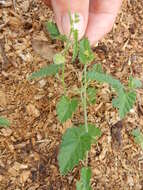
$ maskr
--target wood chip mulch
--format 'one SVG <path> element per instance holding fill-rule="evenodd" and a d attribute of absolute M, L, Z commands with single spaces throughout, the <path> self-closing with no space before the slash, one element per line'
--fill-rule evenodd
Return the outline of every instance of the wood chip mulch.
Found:
<path fill-rule="evenodd" d="M 44 58 L 36 53 L 32 47 L 32 40 L 35 39 L 46 41 L 51 48 L 55 48 L 57 52 L 62 48 L 62 44 L 54 44 L 46 35 L 43 28 L 43 23 L 54 18 L 51 10 L 38 0 L 25 0 L 9 1 L 7 0 L 5 5 L 0 3 L 0 116 L 8 117 L 11 122 L 11 128 L 0 128 L 0 190 L 75 190 L 76 181 L 79 177 L 80 165 L 65 177 L 60 176 L 57 160 L 57 156 L 62 135 L 67 128 L 73 124 L 83 122 L 83 112 L 79 109 L 73 120 L 67 122 L 63 126 L 58 122 L 55 109 L 58 100 L 63 91 L 61 84 L 57 79 L 53 78 L 42 79 L 30 82 L 26 79 L 30 74 L 50 62 L 49 58 Z M 137 101 L 135 106 L 124 120 L 119 123 L 118 112 L 111 106 L 111 101 L 112 95 L 108 85 L 93 84 L 98 88 L 97 100 L 96 105 L 92 106 L 88 109 L 88 113 L 89 121 L 97 124 L 102 129 L 102 136 L 98 142 L 98 144 L 93 146 L 89 154 L 89 163 L 92 169 L 92 186 L 94 190 L 143 190 L 143 151 L 134 141 L 130 131 L 138 127 L 143 133 L 143 89 L 137 90 Z M 132 75 L 143 81 L 143 0 L 125 0 L 112 31 L 94 48 L 97 63 L 102 63 L 104 70 L 120 80 L 126 85 L 129 76 Z M 66 69 L 66 76 L 67 86 L 77 88 L 77 77 L 76 68 L 80 72 L 80 67 L 75 65 L 69 64 Z"/>

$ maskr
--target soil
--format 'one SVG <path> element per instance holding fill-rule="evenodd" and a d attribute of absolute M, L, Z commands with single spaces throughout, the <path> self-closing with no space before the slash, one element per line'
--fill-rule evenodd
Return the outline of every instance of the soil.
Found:
<path fill-rule="evenodd" d="M 56 78 L 51 77 L 30 82 L 26 79 L 31 73 L 51 62 L 49 56 L 46 58 L 42 55 L 44 50 L 37 50 L 42 52 L 40 56 L 32 49 L 32 39 L 43 40 L 47 44 L 41 47 L 50 47 L 60 51 L 62 46 L 59 42 L 51 41 L 44 32 L 43 25 L 45 21 L 53 19 L 52 11 L 39 0 L 17 0 L 15 5 L 13 1 L 6 1 L 6 4 L 0 6 L 0 100 L 0 115 L 8 118 L 11 122 L 11 128 L 0 128 L 0 190 L 75 190 L 76 181 L 79 179 L 79 175 L 81 164 L 65 177 L 60 176 L 57 160 L 57 156 L 62 135 L 68 126 L 69 128 L 72 124 L 83 123 L 83 112 L 80 108 L 76 115 L 69 121 L 62 125 L 58 122 L 55 109 L 56 103 L 63 91 L 61 84 Z M 108 86 L 95 83 L 98 91 L 96 104 L 88 109 L 88 114 L 89 122 L 95 123 L 102 130 L 102 135 L 97 144 L 93 146 L 89 154 L 89 164 L 92 169 L 92 186 L 94 190 L 143 190 L 143 152 L 140 147 L 134 141 L 131 132 L 134 128 L 139 128 L 143 133 L 143 89 L 137 90 L 137 101 L 134 107 L 124 120 L 120 123 L 117 111 L 112 107 L 111 102 L 112 95 Z M 111 74 L 126 84 L 129 76 L 131 75 L 143 80 L 143 0 L 125 0 L 112 31 L 101 41 L 94 48 L 97 63 L 101 63 L 105 71 Z M 74 74 L 77 70 L 80 78 L 81 69 L 78 64 L 73 65 L 69 62 L 66 69 L 66 81 L 69 88 L 78 86 L 78 77 Z"/>

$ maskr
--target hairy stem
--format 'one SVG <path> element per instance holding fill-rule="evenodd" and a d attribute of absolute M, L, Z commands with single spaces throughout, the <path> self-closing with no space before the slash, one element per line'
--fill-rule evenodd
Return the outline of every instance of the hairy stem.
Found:
<path fill-rule="evenodd" d="M 64 95 L 66 95 L 66 91 L 65 78 L 65 64 L 63 64 L 62 69 L 62 83 L 64 91 Z"/>
<path fill-rule="evenodd" d="M 71 40 L 70 40 L 72 33 L 72 27 L 71 27 L 69 36 L 68 37 L 65 47 L 62 53 L 65 57 L 71 45 Z M 64 62 L 62 69 L 62 83 L 64 90 L 64 95 L 66 95 L 66 91 L 65 78 L 65 64 Z"/>
<path fill-rule="evenodd" d="M 86 132 L 88 133 L 88 127 L 87 112 L 87 84 L 88 86 L 87 81 L 87 77 L 86 79 L 87 71 L 87 65 L 84 66 L 84 72 L 83 70 L 84 74 L 83 72 L 84 80 L 84 84 L 83 82 L 82 86 L 84 90 L 83 91 L 83 95 L 81 92 L 82 103 L 83 101 L 84 116 L 84 123 Z M 88 166 L 88 151 L 86 155 L 85 165 Z"/>
<path fill-rule="evenodd" d="M 88 132 L 88 128 L 87 115 L 87 77 L 86 79 L 87 71 L 87 65 L 85 65 L 84 68 L 84 86 L 83 101 L 84 114 L 84 118 L 85 128 L 86 132 Z"/>

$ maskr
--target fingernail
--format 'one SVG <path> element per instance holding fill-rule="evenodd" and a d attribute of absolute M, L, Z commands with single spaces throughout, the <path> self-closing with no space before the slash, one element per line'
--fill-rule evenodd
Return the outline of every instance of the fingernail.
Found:
<path fill-rule="evenodd" d="M 78 12 L 78 19 L 79 21 L 73 25 L 74 29 L 77 29 L 78 31 L 78 35 L 80 40 L 83 36 L 85 31 L 84 21 L 84 17 L 80 14 Z M 63 14 L 62 21 L 62 23 L 63 33 L 67 35 L 70 33 L 71 26 L 69 14 L 67 12 L 64 16 Z M 72 13 L 71 16 L 71 17 L 74 21 L 75 17 L 75 13 Z"/>

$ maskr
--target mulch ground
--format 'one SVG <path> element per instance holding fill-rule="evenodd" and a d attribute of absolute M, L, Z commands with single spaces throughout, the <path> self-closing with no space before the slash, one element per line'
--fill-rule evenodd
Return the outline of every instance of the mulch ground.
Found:
<path fill-rule="evenodd" d="M 73 124 L 83 122 L 83 112 L 79 109 L 73 119 L 62 125 L 58 122 L 55 109 L 58 100 L 63 91 L 62 87 L 58 80 L 54 78 L 48 78 L 30 82 L 26 79 L 30 74 L 50 62 L 39 55 L 32 49 L 32 39 L 44 40 L 46 44 L 41 47 L 55 47 L 57 51 L 63 47 L 58 41 L 56 45 L 49 39 L 45 33 L 43 27 L 43 23 L 48 20 L 53 18 L 52 12 L 39 0 L 17 0 L 14 10 L 13 3 L 7 0 L 5 5 L 0 5 L 0 115 L 9 118 L 11 124 L 11 128 L 0 128 L 0 190 L 75 190 L 75 185 L 76 181 L 79 177 L 80 166 L 76 167 L 73 171 L 64 177 L 60 176 L 57 160 L 57 156 L 62 135 L 67 127 Z M 143 152 L 140 147 L 136 145 L 130 132 L 137 127 L 143 132 L 143 89 L 137 90 L 137 103 L 125 119 L 119 125 L 115 125 L 119 120 L 117 111 L 112 107 L 111 102 L 112 95 L 107 85 L 94 84 L 98 89 L 97 100 L 96 105 L 92 106 L 88 109 L 88 117 L 90 122 L 95 123 L 99 126 L 102 131 L 102 137 L 99 139 L 98 144 L 93 146 L 89 154 L 89 164 L 92 169 L 92 186 L 94 190 L 143 190 Z M 143 0 L 125 0 L 113 29 L 94 49 L 96 57 L 96 62 L 101 63 L 106 71 L 126 84 L 130 75 L 139 78 L 143 81 Z M 66 69 L 66 76 L 67 86 L 75 88 L 78 82 L 78 74 L 82 71 L 78 65 L 73 65 L 69 62 Z M 122 138 L 117 138 L 118 131 Z M 79 72 L 75 76 L 75 71 Z"/>

